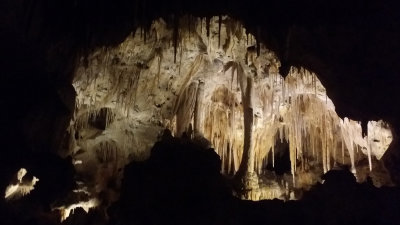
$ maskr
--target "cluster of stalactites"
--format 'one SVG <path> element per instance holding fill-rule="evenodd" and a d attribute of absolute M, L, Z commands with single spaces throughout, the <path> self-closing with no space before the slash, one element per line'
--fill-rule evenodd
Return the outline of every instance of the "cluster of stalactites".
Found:
<path fill-rule="evenodd" d="M 128 116 L 135 107 L 138 91 L 145 90 L 151 96 L 155 88 L 160 85 L 161 66 L 165 52 L 169 49 L 170 43 L 166 42 L 165 37 L 174 45 L 174 62 L 179 64 L 179 72 L 178 76 L 182 76 L 184 81 L 181 85 L 182 89 L 177 91 L 179 98 L 187 93 L 183 93 L 185 87 L 190 86 L 191 79 L 198 69 L 203 60 L 202 52 L 196 57 L 188 74 L 181 74 L 182 57 L 185 60 L 184 48 L 192 48 L 191 45 L 198 45 L 198 41 L 206 43 L 208 55 L 216 56 L 219 50 L 224 50 L 225 53 L 234 54 L 232 49 L 235 44 L 235 39 L 246 39 L 248 44 L 256 43 L 255 38 L 247 34 L 240 22 L 224 16 L 201 18 L 197 18 L 190 16 L 179 18 L 174 16 L 172 29 L 167 27 L 165 22 L 161 19 L 154 21 L 149 29 L 139 28 L 116 48 L 105 48 L 99 49 L 89 56 L 82 58 L 76 73 L 73 84 L 77 93 L 75 123 L 79 126 L 86 126 L 89 119 L 103 107 L 118 109 L 118 113 Z M 156 74 L 151 75 L 155 78 L 139 90 L 138 83 L 143 75 L 150 76 L 142 71 L 150 64 L 157 64 Z M 173 108 L 175 113 L 179 112 L 178 105 L 182 105 L 178 98 Z M 218 38 L 213 36 L 218 29 Z"/>
<path fill-rule="evenodd" d="M 255 109 L 255 119 L 253 135 L 255 158 L 254 167 L 256 172 L 261 173 L 268 162 L 268 154 L 272 152 L 272 164 L 274 164 L 274 158 L 275 145 L 278 141 L 282 142 L 286 140 L 289 144 L 291 171 L 294 181 L 297 170 L 305 171 L 309 169 L 308 162 L 312 160 L 321 164 L 324 172 L 330 171 L 337 163 L 344 164 L 350 163 L 352 171 L 356 174 L 354 152 L 355 148 L 365 149 L 365 153 L 369 160 L 370 170 L 372 170 L 371 149 L 368 145 L 368 137 L 362 138 L 360 122 L 339 118 L 334 110 L 333 104 L 326 94 L 325 90 L 317 78 L 316 75 L 304 69 L 296 69 L 292 68 L 288 77 L 284 79 L 278 75 L 270 75 L 262 80 L 256 82 L 256 97 L 259 105 L 254 107 L 261 109 Z M 225 100 L 211 101 L 204 109 L 205 119 L 203 124 L 205 137 L 209 139 L 222 160 L 222 173 L 234 173 L 238 170 L 243 150 L 243 109 L 229 103 L 237 101 L 236 95 L 227 88 L 223 87 L 224 92 L 220 90 L 214 91 L 223 96 Z M 347 156 L 351 160 L 346 160 Z"/>
<path fill-rule="evenodd" d="M 253 147 L 255 152 L 254 171 L 261 172 L 266 166 L 268 154 L 272 151 L 272 164 L 274 164 L 275 144 L 285 140 L 289 142 L 292 175 L 299 169 L 306 169 L 308 160 L 315 160 L 321 163 L 325 173 L 337 162 L 345 163 L 345 152 L 349 157 L 353 172 L 355 172 L 355 162 L 354 149 L 361 148 L 369 158 L 370 169 L 372 169 L 371 156 L 375 152 L 379 152 L 368 137 L 362 138 L 360 124 L 350 120 L 341 120 L 335 112 L 333 104 L 327 96 L 324 88 L 315 75 L 303 68 L 292 68 L 285 79 L 276 73 L 267 72 L 262 67 L 269 56 L 260 51 L 260 44 L 253 35 L 247 35 L 241 24 L 222 16 L 203 19 L 197 19 L 190 17 L 182 20 L 174 19 L 173 30 L 167 31 L 167 26 L 161 22 L 154 22 L 151 33 L 146 40 L 146 31 L 140 29 L 140 35 L 144 31 L 143 46 L 137 44 L 139 33 L 129 38 L 115 49 L 100 49 L 88 58 L 90 67 L 83 66 L 84 59 L 76 73 L 74 86 L 78 94 L 75 128 L 85 127 L 91 118 L 97 117 L 101 108 L 109 108 L 127 116 L 134 110 L 138 95 L 142 96 L 141 91 L 147 91 L 148 96 L 152 96 L 155 89 L 160 86 L 163 64 L 166 59 L 166 51 L 171 43 L 162 41 L 165 36 L 174 45 L 174 62 L 178 64 L 177 75 L 180 81 L 177 90 L 172 112 L 176 117 L 171 127 L 178 137 L 185 131 L 191 135 L 197 132 L 209 139 L 222 160 L 222 173 L 234 173 L 238 170 L 243 152 L 244 122 L 240 96 L 242 89 L 244 77 L 251 76 L 247 71 L 254 69 L 258 71 L 258 76 L 254 77 L 254 112 Z M 223 98 L 202 99 L 198 73 L 206 65 L 212 65 L 213 59 L 227 54 L 230 61 L 220 70 L 226 72 L 231 71 L 232 77 L 223 90 L 213 89 Z M 180 64 L 189 56 L 183 52 L 184 48 L 199 50 L 199 54 L 191 55 L 193 62 L 184 71 Z M 143 69 L 148 65 L 153 69 L 154 74 L 146 74 Z M 141 84 L 139 89 L 139 79 L 151 76 Z M 113 112 L 107 120 L 107 127 L 112 119 Z M 205 92 L 211 92 L 207 88 L 212 85 L 206 84 Z M 166 91 L 172 91 L 169 84 Z M 181 21 L 189 21 L 187 26 Z M 374 128 L 383 126 L 370 125 Z M 257 50 L 253 49 L 255 43 Z M 297 162 L 302 162 L 298 167 Z"/>
<path fill-rule="evenodd" d="M 113 108 L 124 109 L 123 112 L 128 115 L 130 110 L 133 108 L 135 102 L 136 94 L 140 73 L 140 69 L 136 66 L 129 67 L 130 71 L 126 71 L 127 68 L 123 66 L 115 65 L 116 55 L 122 56 L 131 55 L 123 51 L 130 51 L 122 45 L 117 50 L 98 50 L 99 52 L 90 57 L 90 67 L 85 67 L 82 65 L 78 68 L 77 75 L 73 84 L 77 92 L 76 107 L 81 115 L 84 112 L 94 113 L 102 107 L 106 107 L 109 106 Z"/>
<path fill-rule="evenodd" d="M 289 144 L 291 167 L 291 171 L 294 179 L 298 167 L 297 162 L 301 162 L 300 168 L 304 171 L 307 167 L 307 160 L 315 160 L 322 164 L 323 171 L 327 172 L 338 162 L 345 164 L 345 149 L 347 149 L 350 161 L 352 172 L 356 174 L 355 163 L 354 148 L 363 148 L 368 158 L 370 171 L 372 169 L 371 150 L 369 138 L 362 136 L 360 123 L 346 118 L 343 120 L 336 115 L 333 104 L 326 94 L 325 90 L 315 75 L 304 69 L 296 69 L 292 68 L 287 78 L 286 78 L 282 92 L 282 97 L 284 104 L 279 103 L 279 107 L 285 106 L 285 113 L 277 114 L 275 118 L 280 117 L 281 122 L 272 126 L 272 134 L 279 133 L 276 138 L 288 140 Z M 275 141 L 272 135 L 270 144 L 265 146 L 273 151 Z M 273 132 L 277 130 L 280 132 Z"/>
<path fill-rule="evenodd" d="M 74 128 L 74 129 L 79 130 L 79 129 L 88 128 L 89 126 L 90 121 L 96 121 L 101 116 L 104 121 L 104 128 L 107 128 L 111 124 L 115 117 L 115 113 L 114 115 L 112 108 L 101 108 L 99 109 L 90 109 L 86 111 L 80 112 L 77 111 L 75 115 Z"/>
<path fill-rule="evenodd" d="M 228 174 L 235 173 L 239 168 L 243 151 L 243 115 L 243 111 L 235 105 L 235 102 L 232 102 L 228 109 L 220 102 L 212 102 L 205 107 L 204 136 L 211 141 L 211 143 L 215 150 L 220 156 L 222 161 L 222 172 Z M 232 96 L 227 91 L 228 96 Z"/>

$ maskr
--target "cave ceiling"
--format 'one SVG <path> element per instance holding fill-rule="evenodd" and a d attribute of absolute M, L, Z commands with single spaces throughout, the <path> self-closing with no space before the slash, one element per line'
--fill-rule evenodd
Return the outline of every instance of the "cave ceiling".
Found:
<path fill-rule="evenodd" d="M 398 106 L 388 96 L 399 96 L 396 86 L 399 80 L 397 62 L 399 55 L 399 22 L 398 7 L 395 1 L 348 1 L 321 2 L 307 1 L 190 1 L 116 1 L 112 3 L 105 1 L 62 1 L 57 3 L 50 1 L 3 1 L 2 13 L 3 17 L 2 53 L 9 58 L 10 63 L 6 63 L 6 77 L 20 77 L 25 71 L 11 69 L 24 61 L 26 70 L 38 74 L 29 78 L 35 81 L 35 77 L 43 77 L 50 83 L 59 83 L 64 79 L 71 79 L 71 67 L 62 62 L 73 65 L 75 53 L 88 52 L 96 46 L 110 46 L 121 42 L 136 26 L 143 25 L 149 27 L 152 20 L 161 16 L 168 18 L 172 26 L 174 22 L 170 15 L 192 14 L 196 16 L 209 16 L 226 14 L 243 21 L 247 29 L 265 43 L 269 49 L 275 52 L 282 63 L 281 74 L 286 76 L 290 66 L 303 66 L 318 74 L 319 78 L 327 89 L 337 108 L 339 115 L 351 117 L 358 120 L 377 119 L 386 119 L 397 123 Z"/>

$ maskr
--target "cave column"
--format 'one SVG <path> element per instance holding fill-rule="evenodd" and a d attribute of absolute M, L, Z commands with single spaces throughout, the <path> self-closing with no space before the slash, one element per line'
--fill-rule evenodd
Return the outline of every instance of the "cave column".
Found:
<path fill-rule="evenodd" d="M 258 186 L 258 178 L 254 172 L 255 156 L 253 134 L 253 124 L 254 120 L 253 111 L 253 104 L 252 100 L 254 88 L 254 81 L 252 76 L 245 77 L 243 73 L 241 77 L 246 78 L 246 82 L 243 82 L 241 86 L 242 90 L 242 97 L 244 120 L 244 141 L 242 159 L 238 171 L 235 178 L 239 181 L 239 185 L 241 189 L 250 190 Z"/>
<path fill-rule="evenodd" d="M 204 83 L 203 81 L 199 81 L 198 87 L 197 89 L 195 106 L 194 113 L 194 134 L 195 136 L 201 134 L 201 124 L 203 120 L 202 115 L 201 108 L 203 100 L 204 94 Z"/>
<path fill-rule="evenodd" d="M 256 190 L 259 188 L 258 181 L 258 177 L 254 170 L 255 158 L 255 153 L 253 135 L 253 122 L 254 118 L 253 113 L 253 106 L 252 101 L 254 81 L 252 76 L 247 77 L 246 87 L 244 88 L 245 85 L 241 85 L 242 91 L 242 97 L 244 120 L 244 144 L 243 149 L 242 160 L 240 164 L 239 169 L 235 176 L 236 186 L 235 188 L 239 197 L 243 199 L 258 199 L 253 196 L 258 194 Z"/>
<path fill-rule="evenodd" d="M 244 145 L 243 150 L 242 161 L 238 173 L 241 174 L 254 173 L 254 167 L 255 153 L 253 147 L 253 119 L 254 121 L 253 114 L 253 103 L 252 105 L 253 88 L 254 82 L 252 77 L 247 77 L 247 83 L 245 93 L 242 100 L 243 104 L 244 122 Z"/>

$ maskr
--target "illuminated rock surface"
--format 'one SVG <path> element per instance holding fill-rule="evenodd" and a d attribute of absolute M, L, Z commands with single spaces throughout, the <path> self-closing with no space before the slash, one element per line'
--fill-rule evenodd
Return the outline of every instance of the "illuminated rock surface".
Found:
<path fill-rule="evenodd" d="M 164 128 L 170 128 L 176 137 L 185 133 L 190 137 L 205 137 L 222 159 L 222 174 L 233 175 L 240 169 L 244 147 L 249 149 L 249 165 L 244 169 L 253 177 L 244 186 L 251 187 L 253 193 L 244 198 L 256 200 L 281 197 L 285 194 L 270 194 L 290 192 L 296 188 L 307 189 L 318 181 L 318 177 L 335 166 L 348 165 L 361 182 L 369 175 L 374 178 L 374 168 L 382 169 L 379 161 L 391 142 L 392 136 L 389 125 L 382 121 L 368 123 L 368 135 L 363 137 L 360 122 L 338 118 L 333 104 L 316 75 L 304 69 L 292 68 L 285 79 L 279 73 L 280 62 L 274 54 L 262 45 L 236 21 L 224 16 L 211 18 L 209 22 L 204 19 L 193 18 L 188 26 L 179 27 L 177 33 L 161 19 L 154 21 L 149 30 L 139 29 L 116 47 L 98 49 L 81 61 L 76 70 L 73 84 L 77 94 L 74 117 L 68 130 L 70 139 L 68 154 L 73 154 L 78 173 L 86 174 L 91 179 L 93 192 L 101 192 L 106 187 L 96 177 L 106 180 L 121 176 L 121 170 L 130 160 L 141 161 L 149 157 L 151 147 Z M 275 147 L 277 142 L 288 141 L 291 169 L 285 174 L 292 174 L 292 179 L 283 178 L 275 179 L 279 188 L 270 188 L 266 185 L 258 184 L 258 174 L 263 174 L 269 162 L 274 167 L 276 157 Z M 253 121 L 251 128 L 248 147 L 244 145 L 245 121 Z M 388 185 L 391 181 L 373 179 L 377 186 Z M 363 159 L 369 163 L 369 171 L 361 169 Z M 248 116 L 255 117 L 246 119 L 244 107 L 252 110 Z M 250 82 L 254 82 L 250 91 L 246 89 Z"/>
<path fill-rule="evenodd" d="M 16 200 L 28 194 L 33 190 L 35 185 L 39 180 L 39 179 L 34 176 L 33 176 L 31 180 L 27 179 L 24 179 L 25 176 L 27 172 L 25 168 L 22 168 L 17 172 L 16 177 L 9 186 L 7 186 L 5 193 L 5 199 L 10 200 Z"/>
<path fill-rule="evenodd" d="M 64 224 L 106 224 L 109 218 L 116 224 L 331 224 L 398 224 L 398 189 L 385 187 L 392 182 L 400 184 L 399 129 L 398 85 L 399 29 L 398 7 L 390 1 L 345 2 L 281 1 L 264 6 L 258 1 L 159 1 L 154 0 L 120 1 L 35 1 L 15 0 L 2 2 L 0 9 L 0 48 L 2 75 L 1 127 L 2 147 L 0 183 L 5 194 L 17 186 L 29 183 L 32 174 L 40 178 L 31 193 L 17 200 L 0 200 L 1 224 L 58 224 L 64 219 Z M 149 151 L 165 127 L 169 127 L 182 145 L 171 144 L 168 153 L 157 157 Z M 21 182 L 17 179 L 6 189 L 19 167 L 30 171 Z M 238 18 L 255 37 L 242 32 L 241 25 L 223 16 L 211 17 L 226 14 Z M 238 197 L 252 200 L 278 198 L 285 200 L 249 202 L 232 198 L 232 189 Z M 204 16 L 201 25 L 196 17 L 182 17 L 183 13 Z M 346 164 L 356 176 L 341 169 Z M 225 32 L 229 29 L 235 33 L 233 39 Z M 320 175 L 327 171 L 322 185 Z M 286 200 L 299 198 L 296 202 Z"/>

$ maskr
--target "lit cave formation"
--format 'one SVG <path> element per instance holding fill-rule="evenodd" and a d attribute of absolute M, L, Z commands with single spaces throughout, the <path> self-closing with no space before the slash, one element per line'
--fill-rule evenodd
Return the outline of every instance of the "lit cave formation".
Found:
<path fill-rule="evenodd" d="M 323 63 L 304 50 L 313 45 L 305 28 L 292 25 L 286 36 L 280 38 L 280 28 L 263 24 L 252 25 L 251 19 L 226 6 L 233 11 L 198 17 L 199 12 L 183 13 L 188 5 L 182 3 L 180 13 L 169 13 L 167 9 L 148 15 L 137 10 L 146 10 L 146 1 L 134 1 L 134 26 L 121 25 L 124 34 L 115 39 L 105 29 L 94 26 L 100 21 L 83 16 L 88 27 L 77 29 L 69 36 L 51 26 L 64 20 L 48 22 L 51 32 L 43 55 L 26 59 L 34 61 L 29 69 L 43 66 L 49 73 L 36 82 L 35 78 L 26 79 L 24 91 L 12 98 L 32 99 L 32 104 L 18 104 L 12 99 L 6 100 L 10 121 L 4 121 L 4 139 L 7 156 L 1 160 L 1 185 L 4 197 L 0 206 L 2 224 L 250 224 L 400 224 L 399 158 L 398 139 L 400 124 L 395 106 L 390 113 L 377 113 L 379 106 L 392 100 L 384 99 L 382 103 L 374 103 L 380 96 L 364 100 L 370 95 L 339 81 Z M 58 18 L 51 9 L 54 5 L 40 1 L 21 1 L 29 21 L 26 35 L 28 40 L 41 32 L 40 8 L 45 18 Z M 25 78 L 11 75 L 5 80 L 10 83 L 5 92 L 15 89 Z M 32 38 L 38 46 L 22 50 L 36 52 L 42 47 L 40 39 Z M 265 34 L 262 25 L 277 30 L 273 38 Z M 361 106 L 351 104 L 341 92 L 345 92 L 355 102 L 362 98 Z M 384 81 L 376 81 L 377 92 L 383 92 Z M 302 46 L 291 39 L 308 39 Z M 87 41 L 83 44 L 73 39 L 74 35 Z M 20 26 L 18 22 L 8 22 L 7 27 Z M 305 17 L 297 23 L 313 23 Z M 373 88 L 367 81 L 360 81 L 361 85 Z M 394 89 L 388 84 L 387 92 L 392 94 Z M 128 19 L 115 15 L 115 21 Z M 99 9 L 107 11 L 101 0 Z M 67 27 L 78 21 L 70 20 Z M 336 92 L 328 89 L 336 85 Z M 61 41 L 53 43 L 52 37 Z"/>
<path fill-rule="evenodd" d="M 346 164 L 361 183 L 370 175 L 377 186 L 389 185 L 390 181 L 374 175 L 375 169 L 380 173 L 381 166 L 379 161 L 391 142 L 392 136 L 389 125 L 383 121 L 370 121 L 367 125 L 367 134 L 363 135 L 360 122 L 338 117 L 333 104 L 316 75 L 302 68 L 292 68 L 285 79 L 279 73 L 279 59 L 261 43 L 256 43 L 254 36 L 247 33 L 240 23 L 225 16 L 206 19 L 192 18 L 192 24 L 179 30 L 179 38 L 174 41 L 174 31 L 161 19 L 154 21 L 145 37 L 143 29 L 138 29 L 117 47 L 98 49 L 81 62 L 76 70 L 73 85 L 77 94 L 75 112 L 68 129 L 69 149 L 63 154 L 72 155 L 77 172 L 87 175 L 95 187 L 90 188 L 96 193 L 105 189 L 104 178 L 121 177 L 121 168 L 131 161 L 143 161 L 149 157 L 151 148 L 165 128 L 171 130 L 175 137 L 187 136 L 194 141 L 215 149 L 221 159 L 221 174 L 242 176 L 244 186 L 251 191 L 240 194 L 242 198 L 254 200 L 281 198 L 286 200 L 285 191 L 292 192 L 295 188 L 307 189 L 319 181 L 322 174 Z M 269 162 L 274 169 L 275 160 L 284 154 L 289 150 L 287 162 L 291 168 L 280 176 L 266 169 Z M 287 147 L 274 148 L 281 143 L 288 143 Z M 257 178 L 265 175 L 267 184 Z M 188 19 L 183 16 L 181 24 Z"/>

